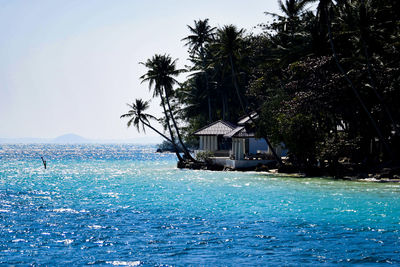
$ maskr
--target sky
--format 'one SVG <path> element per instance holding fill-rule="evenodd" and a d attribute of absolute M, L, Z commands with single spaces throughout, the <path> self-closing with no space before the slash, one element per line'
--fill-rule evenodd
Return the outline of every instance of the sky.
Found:
<path fill-rule="evenodd" d="M 132 103 L 135 98 L 151 99 L 147 84 L 141 84 L 139 77 L 146 72 L 146 68 L 140 64 L 157 53 L 168 54 L 173 58 L 178 58 L 178 67 L 183 68 L 187 63 L 187 49 L 181 39 L 188 35 L 187 25 L 193 25 L 194 20 L 209 18 L 209 23 L 217 28 L 230 23 L 243 28 L 250 32 L 258 32 L 253 27 L 270 19 L 263 12 L 278 12 L 277 0 L 249 0 L 245 1 L 219 0 L 186 1 L 170 0 L 114 0 L 54 0 L 18 1 L 0 0 L 0 138 L 19 138 L 23 137 L 52 138 L 69 133 L 77 134 L 89 139 L 125 139 L 145 136 L 132 128 L 127 129 L 126 122 L 118 117 L 129 110 L 125 103 Z M 153 99 L 148 113 L 158 116 L 162 113 L 158 99 Z M 150 130 L 146 132 L 148 136 L 156 136 Z"/>

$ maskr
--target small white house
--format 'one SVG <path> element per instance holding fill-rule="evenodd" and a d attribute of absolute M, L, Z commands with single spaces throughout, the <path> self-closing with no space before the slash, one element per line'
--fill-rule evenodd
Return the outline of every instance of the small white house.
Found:
<path fill-rule="evenodd" d="M 228 134 L 224 135 L 225 138 L 232 138 L 232 143 L 231 156 L 235 159 L 239 160 L 243 160 L 247 156 L 255 155 L 260 154 L 267 154 L 270 152 L 269 147 L 267 143 L 264 139 L 259 139 L 255 138 L 255 134 L 244 127 L 246 126 L 239 126 Z"/>
<path fill-rule="evenodd" d="M 214 122 L 200 129 L 193 134 L 199 137 L 199 151 L 212 151 L 215 157 L 213 159 L 216 164 L 222 165 L 236 169 L 256 166 L 259 164 L 265 164 L 269 162 L 266 158 L 268 158 L 267 155 L 271 155 L 271 151 L 267 143 L 264 139 L 259 139 L 255 137 L 255 134 L 251 127 L 251 122 L 259 116 L 255 113 L 253 113 L 251 118 L 247 116 L 240 118 L 237 125 L 221 120 Z M 279 156 L 285 156 L 285 151 L 279 146 L 274 148 Z"/>
<path fill-rule="evenodd" d="M 219 120 L 208 125 L 196 131 L 193 135 L 199 136 L 199 151 L 208 151 L 212 152 L 217 155 L 228 156 L 231 148 L 231 138 L 225 138 L 224 135 L 231 132 L 236 126 L 228 122 L 221 120 Z"/>

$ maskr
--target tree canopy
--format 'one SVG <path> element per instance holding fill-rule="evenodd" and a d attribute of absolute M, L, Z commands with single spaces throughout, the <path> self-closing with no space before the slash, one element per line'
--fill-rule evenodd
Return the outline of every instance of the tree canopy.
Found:
<path fill-rule="evenodd" d="M 182 39 L 188 50 L 190 64 L 186 71 L 191 73 L 183 83 L 176 83 L 175 77 L 183 71 L 176 69 L 176 61 L 165 55 L 157 55 L 143 63 L 149 70 L 142 78 L 154 91 L 154 96 L 160 96 L 164 110 L 165 122 L 170 127 L 170 136 L 173 142 L 176 135 L 182 144 L 181 131 L 186 144 L 197 145 L 191 133 L 214 120 L 223 119 L 233 122 L 250 111 L 258 111 L 259 119 L 255 126 L 257 135 L 278 144 L 284 143 L 289 152 L 289 162 L 301 168 L 320 166 L 337 170 L 340 163 L 349 162 L 358 166 L 377 166 L 382 163 L 399 160 L 400 137 L 400 110 L 397 106 L 400 101 L 399 81 L 400 77 L 399 59 L 400 37 L 399 1 L 385 0 L 284 0 L 279 0 L 282 15 L 266 13 L 272 21 L 258 25 L 262 33 L 255 34 L 233 25 L 224 25 L 217 28 L 212 26 L 208 19 L 195 20 L 193 26 L 188 26 L 188 35 Z M 171 131 L 170 119 L 174 127 Z"/>
<path fill-rule="evenodd" d="M 399 81 L 399 57 L 400 33 L 399 14 L 395 11 L 399 4 L 395 1 L 352 0 L 328 1 L 287 0 L 279 2 L 283 15 L 265 13 L 273 18 L 272 22 L 258 25 L 264 32 L 256 35 L 232 25 L 219 27 L 210 38 L 201 38 L 201 42 L 192 41 L 201 37 L 193 35 L 199 27 L 199 21 L 195 21 L 193 27 L 189 26 L 191 35 L 183 39 L 189 43 L 191 70 L 202 70 L 191 75 L 176 91 L 174 98 L 185 107 L 180 110 L 180 118 L 186 122 L 186 136 L 190 140 L 190 132 L 208 123 L 207 116 L 211 111 L 213 118 L 234 121 L 246 112 L 239 106 L 245 106 L 260 113 L 260 121 L 256 131 L 259 136 L 268 136 L 275 144 L 284 143 L 289 150 L 291 161 L 299 166 L 336 165 L 338 161 L 345 159 L 362 164 L 378 164 L 385 161 L 398 159 L 400 114 L 397 104 L 400 100 Z M 203 61 L 194 53 L 201 45 Z M 209 104 L 206 99 L 209 94 L 213 95 Z M 207 28 L 214 33 L 206 18 Z M 207 82 L 203 77 L 205 72 L 208 78 Z"/>

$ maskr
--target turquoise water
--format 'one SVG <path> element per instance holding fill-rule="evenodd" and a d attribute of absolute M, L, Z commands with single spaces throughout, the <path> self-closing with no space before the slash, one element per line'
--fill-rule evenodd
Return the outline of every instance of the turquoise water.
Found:
<path fill-rule="evenodd" d="M 301 265 L 391 264 L 400 265 L 400 184 L 336 181 L 325 179 L 303 179 L 255 173 L 177 170 L 174 155 L 153 153 L 155 147 L 121 145 L 0 145 L 0 265 L 82 265 L 86 264 L 143 266 L 152 265 Z M 44 155 L 48 162 L 48 169 L 44 170 L 39 155 Z"/>

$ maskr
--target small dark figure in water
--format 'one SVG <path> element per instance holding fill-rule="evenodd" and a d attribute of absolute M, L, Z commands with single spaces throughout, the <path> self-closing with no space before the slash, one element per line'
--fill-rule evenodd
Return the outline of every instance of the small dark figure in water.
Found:
<path fill-rule="evenodd" d="M 41 159 L 43 163 L 45 170 L 47 167 L 47 163 L 41 155 Z"/>

